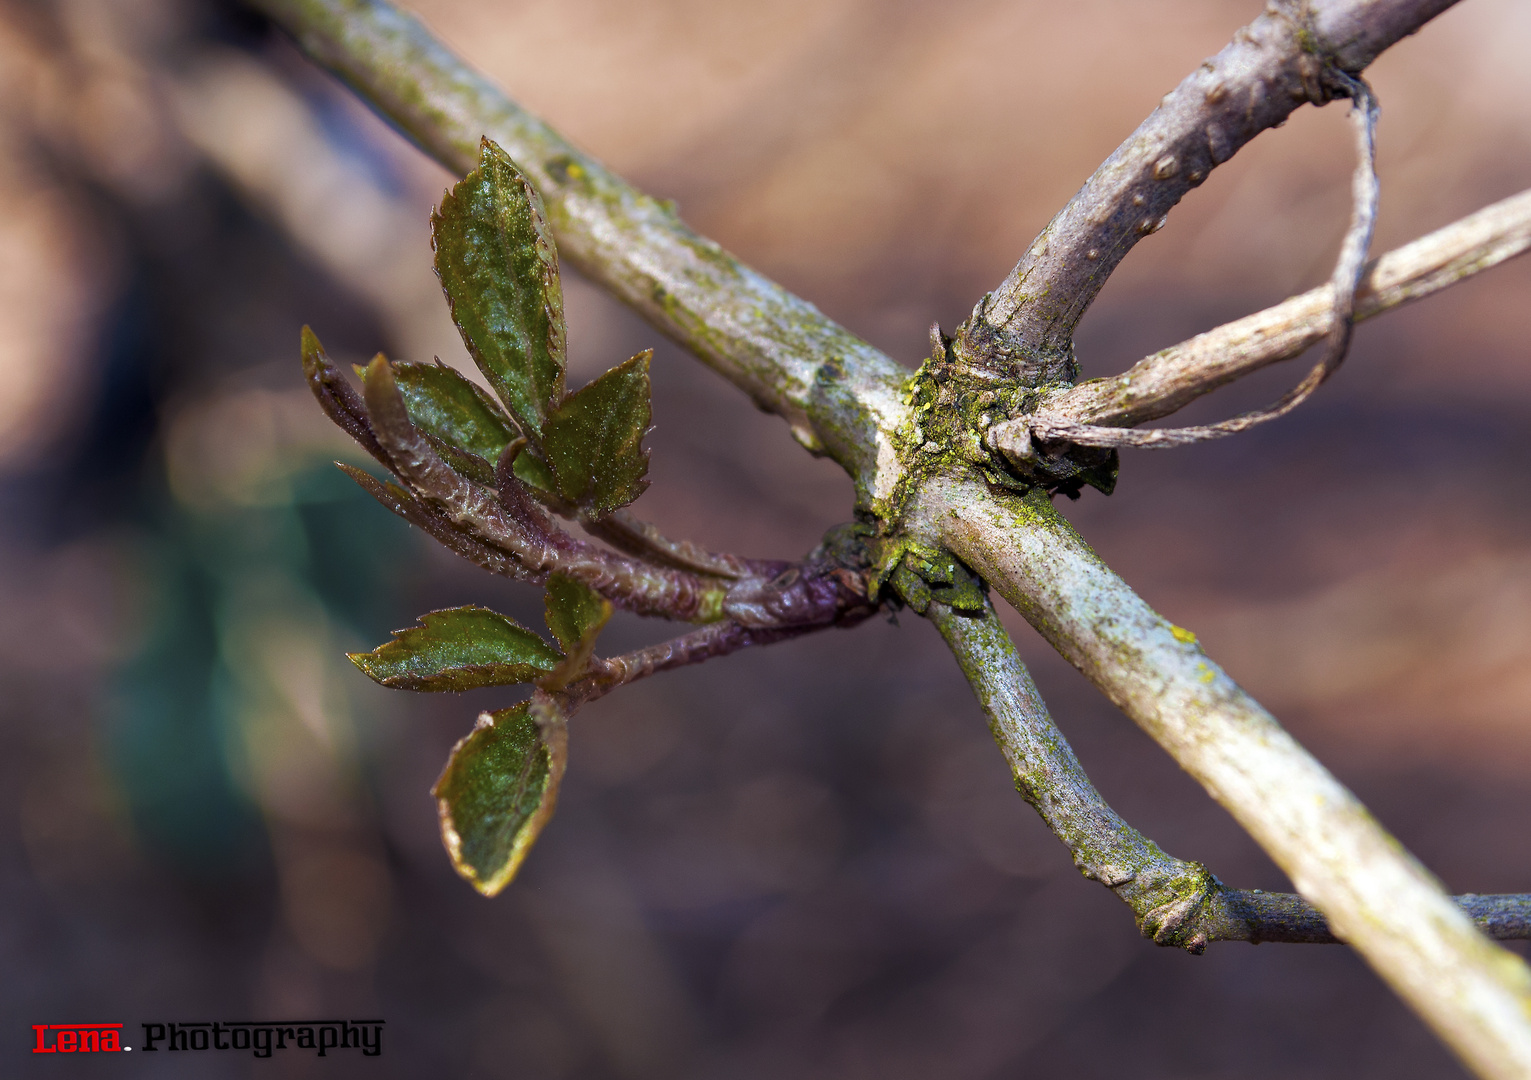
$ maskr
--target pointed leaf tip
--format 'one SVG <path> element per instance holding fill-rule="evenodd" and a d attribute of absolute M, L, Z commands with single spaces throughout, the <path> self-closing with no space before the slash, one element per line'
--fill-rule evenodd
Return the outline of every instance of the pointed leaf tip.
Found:
<path fill-rule="evenodd" d="M 301 329 L 300 336 L 300 352 L 305 372 L 312 378 L 327 359 L 322 345 L 314 332 L 309 325 L 305 324 Z"/>
<path fill-rule="evenodd" d="M 384 354 L 379 351 L 360 372 L 362 378 L 369 382 L 376 379 L 385 384 L 394 383 L 392 366 Z"/>
<path fill-rule="evenodd" d="M 353 663 L 373 680 L 390 687 L 422 691 L 453 691 L 530 682 L 555 670 L 564 656 L 534 633 L 507 617 L 481 607 L 467 606 L 427 613 L 419 619 L 420 625 L 395 632 L 394 640 L 370 652 L 349 654 Z"/>
<path fill-rule="evenodd" d="M 538 693 L 532 700 L 499 712 L 482 714 L 474 730 L 456 745 L 432 793 L 436 798 L 443 839 L 456 871 L 486 896 L 494 896 L 514 878 L 531 847 L 552 815 L 567 758 L 567 720 L 552 698 Z"/>

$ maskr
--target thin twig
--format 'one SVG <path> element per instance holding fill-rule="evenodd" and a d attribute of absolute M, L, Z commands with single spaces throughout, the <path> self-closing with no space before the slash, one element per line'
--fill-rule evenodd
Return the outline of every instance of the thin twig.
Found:
<path fill-rule="evenodd" d="M 1204 906 L 1203 901 L 1218 885 L 1205 867 L 1169 856 L 1114 812 L 1091 783 L 1063 734 L 1058 730 L 1009 637 L 990 606 L 977 616 L 960 614 L 943 604 L 932 603 L 926 613 L 951 649 L 987 717 L 990 729 L 1010 765 L 1018 793 L 1035 808 L 1047 826 L 1070 849 L 1076 866 L 1085 877 L 1101 882 L 1129 906 L 1142 933 L 1160 944 L 1177 945 L 1199 953 L 1209 940 L 1202 927 L 1191 925 L 1188 917 Z"/>
<path fill-rule="evenodd" d="M 1031 438 L 1100 447 L 1171 448 L 1225 437 L 1284 416 L 1304 402 L 1335 371 L 1346 356 L 1352 336 L 1357 292 L 1364 271 L 1376 218 L 1380 191 L 1375 164 L 1376 97 L 1363 80 L 1344 77 L 1355 104 L 1350 115 L 1356 127 L 1358 158 L 1352 182 L 1353 205 L 1352 216 L 1328 287 L 1332 302 L 1327 345 L 1323 356 L 1304 379 L 1272 406 L 1217 423 L 1190 427 L 1138 430 L 1051 420 L 1041 426 L 1025 416 L 998 426 L 992 436 L 993 444 L 1009 455 L 1032 456 Z"/>
<path fill-rule="evenodd" d="M 1120 427 L 1135 425 L 1172 414 L 1196 398 L 1270 364 L 1297 357 L 1330 333 L 1334 306 L 1333 285 L 1326 284 L 1267 309 L 1216 328 L 1140 360 L 1123 374 L 1080 384 L 1048 400 L 1037 412 L 1032 428 L 1039 438 L 1053 438 L 1059 422 Z M 1531 193 L 1530 189 L 1485 208 L 1379 257 L 1369 265 L 1356 295 L 1355 318 L 1358 322 L 1434 293 L 1531 250 Z"/>
<path fill-rule="evenodd" d="M 511 557 L 523 579 L 540 583 L 554 573 L 577 580 L 618 606 L 638 614 L 701 623 L 729 619 L 752 631 L 801 630 L 854 625 L 878 610 L 861 575 L 824 554 L 798 562 L 738 559 L 733 565 L 746 573 L 734 580 L 641 561 L 584 542 L 562 531 L 508 468 L 510 447 L 502 458 L 498 492 L 454 471 L 412 422 L 388 361 L 379 355 L 368 369 L 364 397 L 367 428 L 384 452 L 386 463 L 420 501 L 430 506 L 474 543 L 465 545 L 449 534 L 446 545 L 483 565 L 480 549 L 485 546 Z M 380 501 L 401 513 L 420 515 L 391 493 L 364 483 Z"/>
<path fill-rule="evenodd" d="M 814 627 L 754 630 L 731 621 L 708 624 L 678 637 L 611 658 L 597 658 L 592 661 L 590 673 L 565 688 L 560 694 L 572 702 L 571 708 L 595 700 L 620 687 L 664 671 L 717 658 L 749 647 L 771 644 L 810 632 Z"/>
<path fill-rule="evenodd" d="M 1073 380 L 1073 329 L 1120 261 L 1139 240 L 1159 230 L 1178 201 L 1256 135 L 1279 124 L 1304 103 L 1322 104 L 1345 93 L 1344 76 L 1359 74 L 1379 53 L 1447 8 L 1456 0 L 1281 0 L 1236 34 L 1230 44 L 1188 76 L 1105 162 L 1046 227 L 999 288 L 982 298 L 958 336 L 954 353 L 969 372 L 997 379 L 1018 379 L 1031 385 Z"/>
<path fill-rule="evenodd" d="M 363 394 L 371 426 L 394 471 L 419 497 L 439 507 L 457 528 L 515 558 L 535 581 L 555 572 L 581 582 L 616 605 L 639 614 L 693 622 L 710 622 L 722 617 L 726 590 L 723 582 L 684 571 L 650 565 L 585 543 L 556 528 L 544 512 L 516 487 L 496 492 L 453 471 L 412 423 L 388 362 L 379 356 L 369 369 Z"/>

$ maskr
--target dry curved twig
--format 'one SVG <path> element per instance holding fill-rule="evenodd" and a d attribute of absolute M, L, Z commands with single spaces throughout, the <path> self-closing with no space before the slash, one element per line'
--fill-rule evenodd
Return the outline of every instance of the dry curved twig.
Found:
<path fill-rule="evenodd" d="M 1201 396 L 1265 366 L 1298 356 L 1330 333 L 1334 304 L 1331 285 L 1325 285 L 1145 357 L 1121 375 L 1084 382 L 1049 398 L 1035 413 L 1031 426 L 1040 439 L 1056 438 L 1066 424 L 1127 427 L 1167 416 Z M 1531 250 L 1531 193 L 1530 189 L 1489 206 L 1377 258 L 1367 267 L 1356 296 L 1355 319 L 1361 321 L 1429 295 Z"/>
<path fill-rule="evenodd" d="M 1298 385 L 1271 406 L 1217 423 L 1189 427 L 1143 430 L 1095 425 L 1053 418 L 1041 422 L 1025 416 L 998 426 L 990 440 L 1007 455 L 1026 457 L 1033 453 L 1029 445 L 1032 438 L 1099 447 L 1171 448 L 1221 438 L 1285 416 L 1309 398 L 1343 361 L 1351 343 L 1358 289 L 1365 270 L 1376 219 L 1380 189 L 1375 166 L 1376 146 L 1375 137 L 1378 105 L 1374 94 L 1364 80 L 1342 76 L 1354 103 L 1351 116 L 1356 128 L 1358 159 L 1352 182 L 1353 211 L 1327 291 L 1332 303 L 1329 319 L 1328 341 L 1323 356 Z"/>

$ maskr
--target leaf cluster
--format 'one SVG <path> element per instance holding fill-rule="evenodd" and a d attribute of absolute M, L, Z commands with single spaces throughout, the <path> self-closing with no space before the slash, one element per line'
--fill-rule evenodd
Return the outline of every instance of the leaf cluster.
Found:
<path fill-rule="evenodd" d="M 475 605 L 430 612 L 420 618 L 419 625 L 394 632 L 394 639 L 369 652 L 349 654 L 355 666 L 384 686 L 421 691 L 454 691 L 529 683 L 537 688 L 532 701 L 481 716 L 473 732 L 457 743 L 434 789 L 443 835 L 456 868 L 480 890 L 491 896 L 510 881 L 552 812 L 566 757 L 566 711 L 552 694 L 587 673 L 598 634 L 612 614 L 612 604 L 579 583 L 557 575 L 548 581 L 545 619 L 556 645 L 502 614 Z"/>
<path fill-rule="evenodd" d="M 332 416 L 405 483 L 381 484 L 356 470 L 351 474 L 393 508 L 427 512 L 418 496 L 437 494 L 417 478 L 388 439 L 373 398 L 397 401 L 414 436 L 458 479 L 490 488 L 507 469 L 526 494 L 556 513 L 598 521 L 635 500 L 647 485 L 648 455 L 642 441 L 651 423 L 649 352 L 639 353 L 573 393 L 565 392 L 566 332 L 556 250 L 536 191 L 499 147 L 485 139 L 478 168 L 446 194 L 431 220 L 436 269 L 463 340 L 491 392 L 438 360 L 433 364 L 388 361 L 380 355 L 365 369 L 357 368 L 369 405 L 349 394 L 312 331 L 304 328 L 302 353 L 310 382 Z M 472 733 L 457 744 L 435 789 L 444 839 L 457 869 L 481 891 L 493 895 L 511 879 L 552 811 L 565 758 L 567 702 L 557 696 L 572 683 L 592 675 L 596 638 L 613 611 L 612 603 L 580 580 L 557 572 L 546 576 L 545 617 L 552 643 L 507 616 L 474 605 L 429 612 L 374 650 L 349 655 L 358 668 L 383 686 L 420 691 L 452 691 L 530 684 L 533 700 L 482 716 Z"/>
<path fill-rule="evenodd" d="M 504 888 L 551 814 L 566 756 L 566 719 L 583 702 L 654 671 L 864 617 L 876 609 L 853 557 L 811 556 L 804 564 L 744 560 L 668 539 L 624 510 L 647 486 L 651 352 L 642 352 L 571 393 L 566 386 L 566 331 L 557 255 L 538 194 L 498 145 L 484 139 L 478 166 L 446 194 L 431 220 L 436 271 L 463 339 L 489 390 L 442 363 L 392 363 L 382 354 L 355 370 L 363 386 L 359 396 L 306 327 L 302 336 L 302 361 L 312 390 L 329 415 L 390 472 L 387 481 L 350 466 L 341 467 L 383 504 L 485 569 L 544 586 L 546 622 L 552 641 L 496 612 L 474 605 L 430 612 L 374 650 L 350 655 L 359 670 L 384 686 L 418 691 L 454 691 L 525 684 L 533 688 L 529 702 L 482 716 L 474 731 L 457 744 L 436 788 L 444 841 L 458 871 L 487 895 Z M 704 625 L 687 636 L 611 661 L 595 657 L 596 638 L 615 608 Z M 566 533 L 553 517 L 573 520 L 617 552 Z"/>

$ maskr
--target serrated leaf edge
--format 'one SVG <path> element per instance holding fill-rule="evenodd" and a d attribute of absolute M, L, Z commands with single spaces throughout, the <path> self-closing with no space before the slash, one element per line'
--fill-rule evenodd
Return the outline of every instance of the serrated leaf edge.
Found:
<path fill-rule="evenodd" d="M 428 629 L 425 619 L 432 615 L 444 615 L 465 611 L 482 612 L 504 619 L 514 628 L 528 634 L 560 657 L 551 668 L 543 669 L 527 663 L 507 662 L 491 664 L 465 664 L 443 669 L 442 673 L 487 671 L 497 667 L 525 667 L 539 673 L 530 678 L 516 679 L 501 683 L 487 683 L 483 686 L 504 685 L 535 684 L 567 664 L 567 655 L 559 644 L 549 644 L 533 630 L 524 626 L 509 616 L 475 604 L 468 604 L 452 608 L 434 609 L 417 617 L 415 625 L 391 631 L 391 640 L 383 643 L 370 650 L 346 654 L 347 658 L 371 680 L 387 688 L 430 692 L 433 688 L 417 685 L 436 676 L 399 676 L 381 678 L 368 669 L 366 662 L 382 649 L 401 643 L 402 635 Z M 445 688 L 443 692 L 458 692 Z"/>

